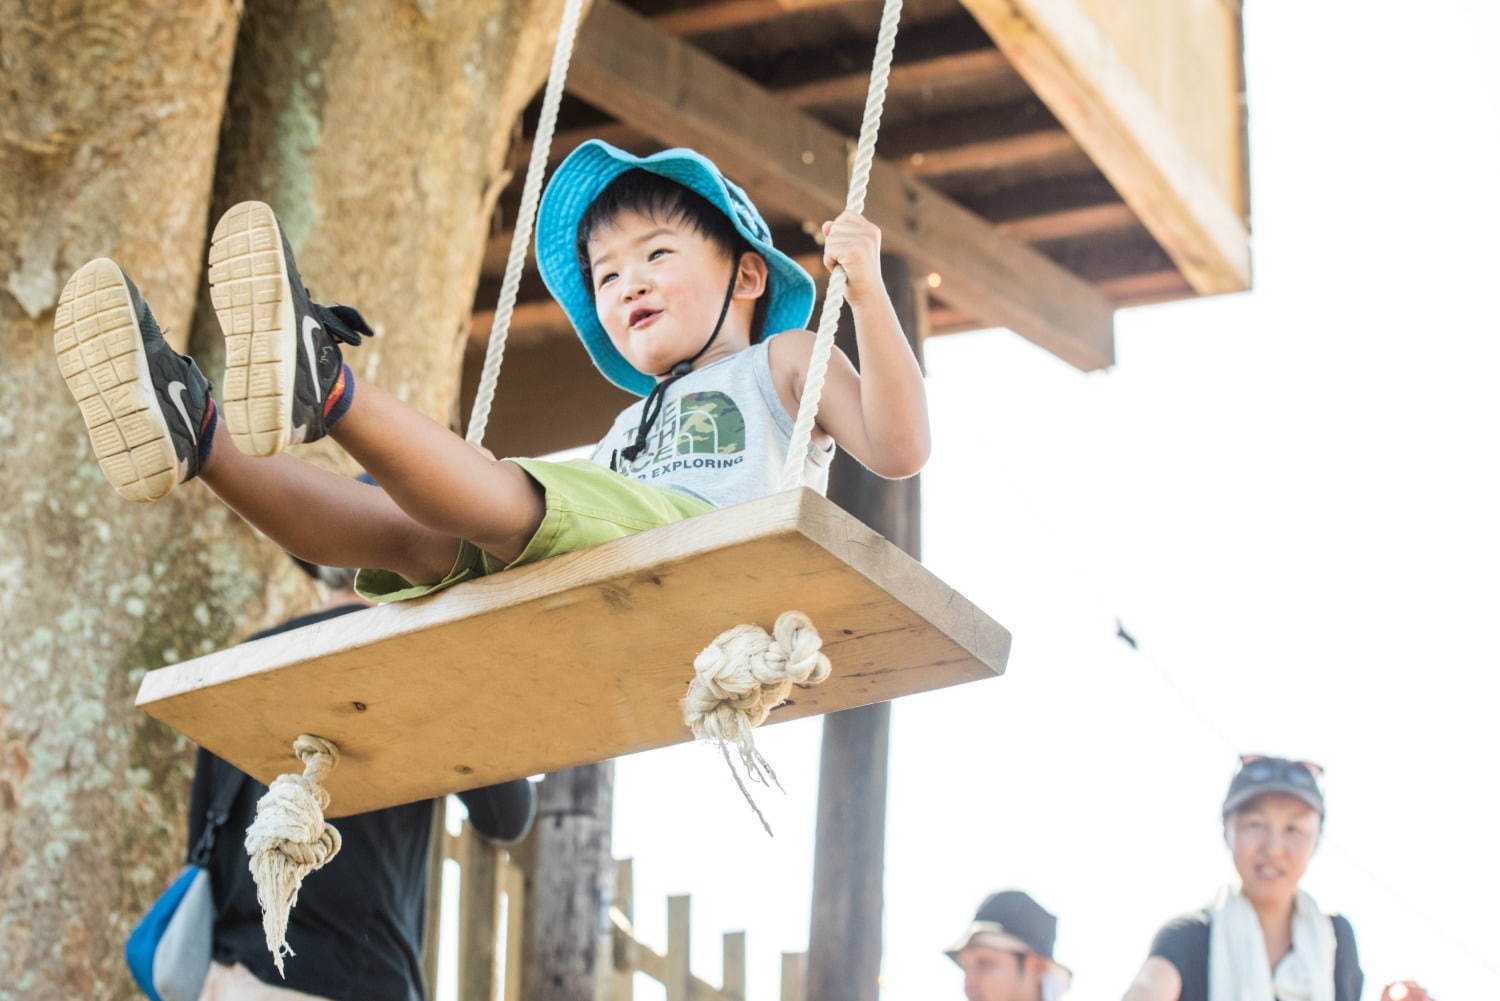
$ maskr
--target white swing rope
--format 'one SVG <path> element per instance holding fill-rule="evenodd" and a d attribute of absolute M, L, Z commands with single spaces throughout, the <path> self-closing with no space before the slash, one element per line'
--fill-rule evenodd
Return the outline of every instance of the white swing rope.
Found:
<path fill-rule="evenodd" d="M 470 443 L 481 444 L 486 432 L 522 274 L 528 252 L 542 189 L 542 183 L 549 158 L 561 99 L 579 25 L 582 0 L 566 0 L 523 188 L 522 198 L 515 223 L 501 288 L 466 436 Z"/>
<path fill-rule="evenodd" d="M 720 634 L 694 661 L 695 676 L 682 703 L 685 723 L 696 738 L 717 742 L 743 795 L 769 835 L 770 828 L 729 757 L 728 746 L 735 745 L 748 780 L 768 784 L 777 781 L 774 772 L 754 746 L 753 731 L 795 686 L 811 687 L 827 679 L 832 667 L 821 649 L 821 638 L 807 615 L 790 610 L 778 617 L 771 634 L 755 624 L 739 625 Z M 847 275 L 840 264 L 830 274 L 795 425 L 789 442 L 781 486 L 785 491 L 804 484 L 808 454 L 847 285 Z M 852 163 L 846 209 L 862 214 L 886 92 L 902 0 L 885 0 L 860 132 Z"/>
<path fill-rule="evenodd" d="M 339 832 L 322 817 L 330 799 L 321 782 L 337 761 L 339 751 L 331 740 L 303 733 L 293 743 L 293 750 L 306 766 L 303 775 L 287 774 L 277 778 L 257 806 L 256 819 L 248 830 L 245 843 L 263 917 L 266 940 L 278 971 L 283 973 L 283 956 L 293 954 L 285 939 L 290 914 L 304 876 L 330 862 L 342 846 Z M 520 281 L 532 233 L 567 72 L 576 39 L 583 0 L 566 0 L 525 180 L 522 197 L 466 440 L 481 444 L 487 426 Z"/>

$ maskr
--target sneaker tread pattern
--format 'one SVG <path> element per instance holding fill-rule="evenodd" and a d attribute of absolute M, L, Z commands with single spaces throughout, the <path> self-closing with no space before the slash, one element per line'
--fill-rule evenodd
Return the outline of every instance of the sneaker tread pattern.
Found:
<path fill-rule="evenodd" d="M 212 304 L 225 337 L 226 365 L 220 398 L 227 427 L 236 445 L 249 455 L 273 455 L 289 444 L 297 347 L 294 310 L 282 255 L 280 232 L 272 210 L 265 203 L 251 201 L 235 205 L 219 221 L 212 236 L 208 275 Z"/>
<path fill-rule="evenodd" d="M 179 481 L 178 460 L 151 381 L 140 334 L 122 271 L 112 261 L 101 258 L 87 263 L 71 277 L 62 290 L 54 319 L 54 346 L 61 373 L 83 415 L 95 455 L 108 482 L 125 498 L 141 502 L 156 500 L 172 490 Z"/>

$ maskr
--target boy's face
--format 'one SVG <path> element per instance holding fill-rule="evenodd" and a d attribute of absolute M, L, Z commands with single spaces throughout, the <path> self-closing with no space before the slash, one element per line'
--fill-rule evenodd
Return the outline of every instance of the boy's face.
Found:
<path fill-rule="evenodd" d="M 728 255 L 684 220 L 624 212 L 594 233 L 587 243 L 598 319 L 621 355 L 637 370 L 654 376 L 667 372 L 673 365 L 696 354 L 712 332 L 720 312 L 734 264 Z M 763 279 L 747 283 L 741 278 L 732 307 L 714 347 L 738 350 L 747 346 L 753 301 L 764 289 Z"/>

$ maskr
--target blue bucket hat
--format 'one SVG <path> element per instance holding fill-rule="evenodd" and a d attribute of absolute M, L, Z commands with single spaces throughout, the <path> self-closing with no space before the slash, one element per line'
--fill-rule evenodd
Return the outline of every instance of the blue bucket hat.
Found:
<path fill-rule="evenodd" d="M 634 368 L 616 349 L 598 319 L 593 298 L 581 272 L 577 254 L 577 229 L 582 216 L 609 184 L 626 171 L 639 168 L 677 182 L 706 199 L 728 217 L 738 232 L 768 263 L 765 321 L 766 336 L 807 325 L 816 296 L 813 280 L 803 268 L 772 245 L 769 228 L 743 191 L 725 177 L 708 158 L 689 149 L 671 149 L 640 158 L 597 139 L 584 142 L 561 163 L 548 183 L 540 204 L 536 232 L 536 251 L 540 273 L 551 294 L 561 304 L 600 373 L 616 385 L 639 396 L 647 396 L 655 385 L 655 378 Z"/>

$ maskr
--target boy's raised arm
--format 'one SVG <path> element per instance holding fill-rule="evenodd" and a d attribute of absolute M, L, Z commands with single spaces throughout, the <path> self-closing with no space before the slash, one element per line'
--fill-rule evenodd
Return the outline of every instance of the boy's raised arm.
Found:
<path fill-rule="evenodd" d="M 903 478 L 917 474 L 930 456 L 931 439 L 922 371 L 902 329 L 880 271 L 880 230 L 856 213 L 845 211 L 834 221 L 824 223 L 824 265 L 842 264 L 848 277 L 847 300 L 854 319 L 860 364 L 858 371 L 843 352 L 836 349 L 831 355 L 817 425 L 870 470 L 886 478 Z M 784 334 L 787 361 L 795 367 L 791 374 L 793 395 L 799 402 L 814 334 L 794 331 Z"/>

